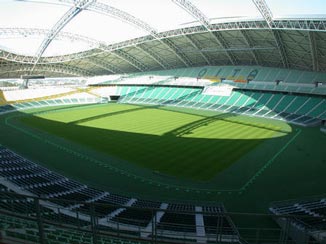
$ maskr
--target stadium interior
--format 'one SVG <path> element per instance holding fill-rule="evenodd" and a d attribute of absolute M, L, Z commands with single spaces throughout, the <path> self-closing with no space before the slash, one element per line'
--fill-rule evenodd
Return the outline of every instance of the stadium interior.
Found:
<path fill-rule="evenodd" d="M 309 244 L 326 242 L 326 44 L 326 6 L 323 2 L 319 14 L 278 16 L 273 0 L 246 0 L 241 2 L 260 16 L 236 16 L 238 10 L 231 16 L 218 18 L 210 7 L 223 8 L 218 1 L 180 0 L 165 0 L 155 4 L 140 0 L 141 9 L 147 8 L 158 16 L 156 20 L 148 13 L 133 9 L 137 4 L 127 0 L 71 0 L 19 1 L 7 0 L 0 4 L 0 15 L 7 16 L 4 9 L 17 8 L 16 19 L 22 13 L 35 7 L 45 19 L 48 10 L 57 11 L 47 28 L 20 23 L 18 28 L 12 19 L 4 26 L 0 22 L 0 243 L 82 244 L 215 243 Z M 99 23 L 104 36 L 122 36 L 110 41 L 94 37 L 90 29 L 83 33 L 83 24 L 90 21 L 92 15 L 114 20 L 109 26 Z M 170 7 L 169 27 L 159 27 L 169 13 L 159 13 Z M 26 52 L 11 45 L 22 42 Z M 137 34 L 126 36 L 130 28 L 138 30 Z M 112 26 L 118 22 L 123 24 L 117 32 Z M 70 42 L 66 50 L 60 46 L 63 41 Z M 81 32 L 72 31 L 71 26 L 77 27 Z M 237 0 L 230 0 L 229 7 L 234 5 Z M 36 16 L 34 24 L 43 21 Z"/>

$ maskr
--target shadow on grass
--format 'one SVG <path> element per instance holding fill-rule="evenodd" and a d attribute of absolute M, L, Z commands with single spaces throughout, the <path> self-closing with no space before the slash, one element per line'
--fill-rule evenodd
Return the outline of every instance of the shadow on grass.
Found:
<path fill-rule="evenodd" d="M 217 120 L 233 115 L 222 114 L 222 115 L 211 117 L 188 124 L 166 134 L 161 136 L 120 131 L 96 128 L 64 123 L 50 120 L 34 116 L 27 116 L 20 118 L 20 121 L 36 130 L 40 130 L 76 143 L 87 146 L 97 151 L 128 161 L 141 167 L 144 167 L 160 173 L 187 179 L 198 181 L 206 181 L 214 177 L 219 172 L 227 168 L 266 139 L 227 139 L 185 138 L 180 136 L 202 126 Z M 144 108 L 137 108 L 122 112 L 129 112 L 149 108 L 149 106 Z"/>
<path fill-rule="evenodd" d="M 225 113 L 226 114 L 221 114 L 214 116 L 204 118 L 200 120 L 195 121 L 187 124 L 168 132 L 163 136 L 174 136 L 179 137 L 184 135 L 191 134 L 192 131 L 199 128 L 203 126 L 207 126 L 211 123 L 215 122 L 219 120 L 223 120 L 230 117 L 236 116 L 235 114 Z"/>
<path fill-rule="evenodd" d="M 65 106 L 64 104 L 58 104 L 54 106 L 61 106 L 59 107 L 45 106 L 44 108 L 47 110 L 43 111 L 36 112 L 33 114 L 40 114 L 49 112 L 53 112 L 57 111 L 73 109 L 76 108 L 85 107 L 85 108 L 98 105 L 99 104 L 90 103 L 92 104 L 81 104 L 69 105 Z"/>
<path fill-rule="evenodd" d="M 143 107 L 138 107 L 130 109 L 123 110 L 119 111 L 106 113 L 99 115 L 89 117 L 82 119 L 69 122 L 69 124 L 78 124 L 88 122 L 94 120 L 105 118 L 117 115 L 125 114 L 126 113 L 135 112 L 140 110 L 144 110 L 157 107 L 158 106 L 141 106 Z"/>

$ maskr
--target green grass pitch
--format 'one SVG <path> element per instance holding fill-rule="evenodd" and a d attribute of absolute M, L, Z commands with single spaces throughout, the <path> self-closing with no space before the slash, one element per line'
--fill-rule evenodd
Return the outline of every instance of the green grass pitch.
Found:
<path fill-rule="evenodd" d="M 254 212 L 267 212 L 270 202 L 321 194 L 325 193 L 326 177 L 326 160 L 324 151 L 326 135 L 320 132 L 318 128 L 306 128 L 290 125 L 285 122 L 218 112 L 172 107 L 164 107 L 118 104 L 99 104 L 49 107 L 11 113 L 0 116 L 0 143 L 25 157 L 50 169 L 89 186 L 132 197 L 163 201 L 187 201 L 205 204 L 223 202 L 229 211 Z"/>
<path fill-rule="evenodd" d="M 262 142 L 269 138 L 281 136 L 289 132 L 282 123 L 275 124 L 254 122 L 231 114 L 202 113 L 192 114 L 164 109 L 131 105 L 110 104 L 106 106 L 91 107 L 87 109 L 72 109 L 64 111 L 60 110 L 49 113 L 42 113 L 35 116 L 25 117 L 21 119 L 25 124 L 59 136 L 68 140 L 85 145 L 98 151 L 102 152 L 163 174 L 181 178 L 202 181 L 210 180 L 219 172 L 228 167 Z"/>

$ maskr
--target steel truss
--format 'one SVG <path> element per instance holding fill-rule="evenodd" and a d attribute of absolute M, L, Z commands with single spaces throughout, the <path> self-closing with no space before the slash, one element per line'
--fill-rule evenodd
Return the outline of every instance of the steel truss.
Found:
<path fill-rule="evenodd" d="M 94 50 L 90 50 L 82 52 L 70 54 L 59 56 L 45 57 L 41 57 L 38 63 L 39 64 L 46 64 L 59 63 L 76 60 L 79 60 L 83 58 L 89 58 L 97 55 L 103 53 L 103 51 L 98 49 L 92 49 Z M 0 50 L 0 59 L 2 59 L 13 62 L 18 63 L 33 64 L 36 57 L 30 56 L 19 55 L 2 50 Z"/>
<path fill-rule="evenodd" d="M 110 52 L 127 47 L 135 46 L 144 43 L 154 41 L 158 38 L 159 39 L 163 39 L 167 38 L 200 33 L 207 33 L 206 27 L 200 26 L 190 27 L 158 33 L 157 38 L 150 36 L 145 36 L 117 43 L 111 45 L 107 45 L 102 42 L 96 41 L 82 36 L 64 32 L 60 32 L 58 36 L 69 38 L 73 40 L 84 41 L 97 47 L 103 51 Z M 274 20 L 274 25 L 273 30 L 294 30 L 317 31 L 326 32 L 326 20 L 303 20 Z M 245 30 L 264 30 L 269 29 L 266 21 L 262 21 L 247 21 L 233 22 L 214 24 L 210 26 L 211 31 Z M 49 32 L 49 30 L 24 28 L 0 28 L 0 38 L 3 37 L 14 36 L 18 35 L 23 37 L 27 35 L 35 34 L 39 34 L 43 35 Z M 89 52 L 86 51 L 79 54 L 63 55 L 51 57 L 44 57 L 44 63 L 51 59 L 51 62 L 64 62 L 84 57 L 91 56 Z"/>
<path fill-rule="evenodd" d="M 157 31 L 147 23 L 141 20 L 126 12 L 108 5 L 103 3 L 95 2 L 87 7 L 87 10 L 96 12 L 97 13 L 107 15 L 114 18 L 122 21 L 132 25 L 140 29 L 145 31 L 155 38 L 157 34 Z M 147 67 L 134 57 L 126 53 L 112 53 L 114 54 L 120 58 L 124 60 L 136 68 L 141 71 L 146 70 L 149 68 Z M 110 52 L 115 50 L 105 50 L 107 49 L 107 45 L 103 44 L 105 45 L 100 45 L 102 49 Z M 72 4 L 75 1 L 69 0 L 64 0 L 64 2 Z"/>
<path fill-rule="evenodd" d="M 310 18 L 296 19 L 292 19 L 288 18 L 284 20 L 278 19 L 273 19 L 273 24 L 272 28 L 279 29 L 294 29 L 324 31 L 326 30 L 326 20 L 324 19 L 315 20 Z M 223 30 L 240 29 L 259 29 L 263 28 L 264 29 L 269 28 L 268 23 L 265 21 L 253 20 L 255 21 L 239 20 L 238 21 L 221 23 L 215 24 L 210 24 L 209 28 L 213 31 Z M 101 5 L 100 3 L 95 3 L 90 6 L 86 9 L 93 11 L 96 9 L 101 9 L 102 7 L 101 14 L 106 10 L 105 4 Z M 57 0 L 57 1 L 69 4 L 69 5 L 74 4 L 74 0 Z M 107 14 L 113 17 L 113 13 L 109 13 Z M 157 37 L 158 39 L 161 33 L 157 33 Z M 181 2 L 183 0 L 174 0 Z M 139 24 L 139 28 L 143 28 Z M 152 28 L 147 31 L 154 30 Z M 178 30 L 184 30 L 183 28 Z M 260 1 L 258 0 L 252 0 L 255 1 Z M 186 34 L 188 32 L 183 32 Z M 129 22 L 127 20 L 123 20 Z"/>
<path fill-rule="evenodd" d="M 283 44 L 281 37 L 281 36 L 278 30 L 274 30 L 273 32 L 272 30 L 272 34 L 280 54 L 281 60 L 284 68 L 289 68 L 289 64 L 286 51 Z"/>
<path fill-rule="evenodd" d="M 178 5 L 194 17 L 200 23 L 208 30 L 209 28 L 210 22 L 208 18 L 193 4 L 190 1 L 186 0 L 171 0 Z"/>
<path fill-rule="evenodd" d="M 129 54 L 126 52 L 122 50 L 115 50 L 112 54 L 116 55 L 116 56 L 125 61 L 137 69 L 142 72 L 148 70 L 148 67 Z"/>
<path fill-rule="evenodd" d="M 161 66 L 162 68 L 167 69 L 169 68 L 169 65 L 158 55 L 154 52 L 153 52 L 149 49 L 142 46 L 143 45 L 134 46 L 136 47 L 136 48 L 140 50 L 153 60 Z"/>
<path fill-rule="evenodd" d="M 253 46 L 247 33 L 245 32 L 247 31 L 241 30 L 240 32 L 242 35 L 245 42 L 250 49 Z M 256 65 L 259 65 L 259 61 L 258 56 L 255 51 L 256 50 L 251 50 L 250 52 L 252 56 L 255 61 Z"/>
<path fill-rule="evenodd" d="M 141 20 L 126 12 L 103 3 L 96 2 L 88 7 L 87 10 L 93 11 L 102 14 L 107 15 L 127 23 L 132 25 L 140 29 L 145 31 L 151 35 L 155 37 L 157 35 L 157 31 L 155 29 L 145 22 Z M 69 1 L 72 2 L 74 1 Z"/>
<path fill-rule="evenodd" d="M 49 64 L 53 63 L 66 62 L 83 58 L 92 57 L 104 52 L 110 52 L 128 47 L 136 46 L 145 43 L 155 41 L 158 39 L 162 39 L 199 33 L 207 33 L 205 26 L 196 26 L 159 33 L 158 34 L 157 38 L 150 35 L 117 43 L 110 45 L 85 37 L 65 32 L 60 32 L 55 38 L 67 38 L 73 40 L 82 41 L 99 48 L 73 54 L 48 57 L 41 57 L 39 61 L 40 64 Z M 326 32 L 326 20 L 301 19 L 301 20 L 296 19 L 294 20 L 274 20 L 274 22 L 272 30 L 297 30 L 314 31 L 314 36 L 318 32 Z M 213 24 L 210 26 L 211 30 L 215 32 L 233 30 L 254 30 L 270 30 L 266 22 L 267 21 L 257 20 L 255 21 L 245 21 Z M 50 30 L 25 28 L 0 28 L 0 38 L 13 37 L 24 37 L 30 35 L 46 35 Z M 4 51 L 0 51 L 0 58 L 10 61 L 21 63 L 32 63 L 33 57 L 18 55 L 10 53 Z M 320 60 L 316 60 L 315 66 L 319 67 Z M 315 59 L 319 57 L 315 55 Z M 95 59 L 91 61 L 94 62 Z"/>
<path fill-rule="evenodd" d="M 36 53 L 35 58 L 34 65 L 30 73 L 32 73 L 39 60 L 45 51 L 56 36 L 71 20 L 75 17 L 85 8 L 97 0 L 76 0 L 78 1 L 74 1 L 74 6 L 69 9 L 60 19 L 50 31 L 46 37 L 43 41 Z"/>
<path fill-rule="evenodd" d="M 317 46 L 315 36 L 316 34 L 313 32 L 308 32 L 309 38 L 310 49 L 313 67 L 313 71 L 319 71 L 319 64 L 318 59 Z"/>
<path fill-rule="evenodd" d="M 319 31 L 326 32 L 326 19 L 320 20 L 304 19 L 300 20 L 296 19 L 291 20 L 290 18 L 286 20 L 274 20 L 273 29 L 278 30 L 292 30 Z M 210 25 L 210 30 L 218 32 L 218 31 L 241 30 L 259 30 L 263 29 L 265 30 L 270 29 L 265 20 L 261 20 L 243 21 L 239 20 L 239 21 L 220 23 Z M 204 26 L 194 26 L 192 27 L 184 28 L 163 32 L 158 34 L 158 38 L 167 38 L 190 34 L 203 33 L 208 32 Z"/>
<path fill-rule="evenodd" d="M 187 0 L 171 0 L 174 2 L 194 17 L 197 21 L 201 23 L 203 27 L 207 30 L 210 35 L 218 45 L 222 46 L 225 50 L 228 46 L 226 42 L 225 42 L 223 38 L 220 34 L 215 32 L 211 32 L 210 22 L 208 18 L 194 5 L 189 1 Z M 237 62 L 233 54 L 227 51 L 225 51 L 225 53 L 228 57 L 230 61 L 233 65 Z"/>
<path fill-rule="evenodd" d="M 99 58 L 95 57 L 91 57 L 86 60 L 86 61 L 91 63 L 110 72 L 113 73 L 122 73 L 122 70 L 121 70 L 117 67 L 114 65 L 113 65 L 110 63 L 104 61 Z"/>
<path fill-rule="evenodd" d="M 228 47 L 229 48 L 227 43 L 224 39 L 220 32 L 210 32 L 212 37 L 213 37 L 216 43 L 224 49 L 225 49 L 225 53 L 233 66 L 234 65 L 238 62 L 237 61 L 235 57 L 231 52 L 227 51 Z"/>
<path fill-rule="evenodd" d="M 147 23 L 137 18 L 126 12 L 108 5 L 101 3 L 96 2 L 88 7 L 87 9 L 98 13 L 110 16 L 132 25 L 140 29 L 145 31 L 151 35 L 154 39 L 163 39 L 159 38 L 157 30 L 151 26 Z M 160 42 L 171 50 L 177 57 L 181 61 L 188 67 L 192 64 L 190 60 L 184 55 L 178 53 L 175 44 L 170 40 L 160 40 Z M 129 61 L 127 56 L 122 58 L 134 66 L 135 64 L 135 58 L 130 56 L 131 58 Z M 73 0 L 63 0 L 63 2 L 69 3 L 73 3 Z M 141 67 L 135 66 L 138 70 Z M 148 67 L 145 68 L 148 69 Z"/>
<path fill-rule="evenodd" d="M 191 60 L 184 54 L 183 53 L 179 53 L 178 50 L 177 46 L 169 39 L 166 38 L 159 41 L 163 44 L 163 45 L 169 48 L 177 57 L 186 67 L 190 67 L 192 64 Z"/>
<path fill-rule="evenodd" d="M 185 35 L 184 37 L 186 38 L 188 42 L 190 42 L 193 47 L 197 50 L 199 51 L 199 53 L 206 62 L 209 66 L 210 65 L 212 64 L 210 60 L 209 59 L 206 54 L 204 54 L 196 41 L 189 35 Z"/>
<path fill-rule="evenodd" d="M 266 2 L 264 1 L 266 0 L 252 0 L 254 4 L 255 4 L 257 8 L 260 12 L 270 29 L 271 28 L 273 27 L 273 15 Z"/>
<path fill-rule="evenodd" d="M 47 29 L 31 28 L 0 28 L 0 38 L 24 38 L 30 36 L 48 36 L 51 30 Z M 94 39 L 84 36 L 67 32 L 60 31 L 56 36 L 55 39 L 61 40 L 66 39 L 68 39 L 72 41 L 80 41 L 88 44 L 94 47 L 94 48 L 98 46 L 100 42 Z"/>
<path fill-rule="evenodd" d="M 272 35 L 278 48 L 282 63 L 284 68 L 289 68 L 289 65 L 287 55 L 282 41 L 281 36 L 278 30 L 273 30 L 272 28 L 274 25 L 273 15 L 266 2 L 264 1 L 266 0 L 252 0 L 261 14 L 265 20 L 269 28 L 271 29 Z"/>
<path fill-rule="evenodd" d="M 44 71 L 58 73 L 65 74 L 73 76 L 92 76 L 96 75 L 94 73 L 87 70 L 68 65 L 64 64 L 38 64 L 37 66 L 33 67 L 33 65 L 29 64 L 8 63 L 6 64 L 2 64 L 0 65 L 1 71 L 1 73 L 16 72 L 30 72 L 31 70 L 40 71 Z"/>
<path fill-rule="evenodd" d="M 316 20 L 312 19 L 288 19 L 284 20 L 280 19 L 276 19 L 273 23 L 273 29 L 282 30 L 298 30 L 309 31 L 326 32 L 326 19 L 320 19 Z M 157 33 L 156 38 L 152 36 L 145 36 L 117 43 L 110 45 L 112 49 L 117 49 L 157 39 L 161 39 L 185 35 L 208 32 L 205 27 L 200 25 L 201 26 L 196 26 L 184 28 Z M 270 29 L 265 20 L 257 20 L 243 21 L 239 20 L 239 21 L 220 23 L 210 25 L 210 31 L 217 31 L 240 30 L 251 30 Z M 25 37 L 29 35 L 47 35 L 51 31 L 47 29 L 29 28 L 0 28 L 0 38 L 9 37 Z M 56 38 L 66 38 L 75 41 L 82 41 L 94 45 L 99 45 L 101 44 L 107 46 L 105 43 L 80 35 L 74 34 L 67 32 L 59 32 Z"/>

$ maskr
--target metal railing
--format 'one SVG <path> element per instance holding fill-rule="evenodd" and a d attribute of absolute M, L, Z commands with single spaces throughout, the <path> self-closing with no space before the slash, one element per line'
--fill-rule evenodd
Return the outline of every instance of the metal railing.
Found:
<path fill-rule="evenodd" d="M 122 243 L 195 243 L 255 243 L 286 244 L 298 243 L 302 244 L 321 243 L 325 242 L 326 225 L 318 230 L 306 228 L 303 221 L 307 218 L 322 221 L 320 217 L 288 215 L 256 214 L 248 213 L 236 213 L 192 211 L 176 211 L 165 209 L 138 208 L 106 204 L 81 202 L 58 199 L 54 200 L 43 198 L 20 195 L 3 190 L 0 194 L 0 223 L 1 237 L 5 240 L 17 239 L 30 241 L 36 243 L 47 243 L 47 240 L 53 239 L 61 243 L 66 243 L 74 240 L 81 243 Z M 122 211 L 130 211 L 130 216 L 118 217 Z M 109 214 L 100 214 L 99 210 L 107 208 Z M 114 209 L 122 209 L 119 214 L 112 215 Z M 298 219 L 302 220 L 301 224 Z"/>

